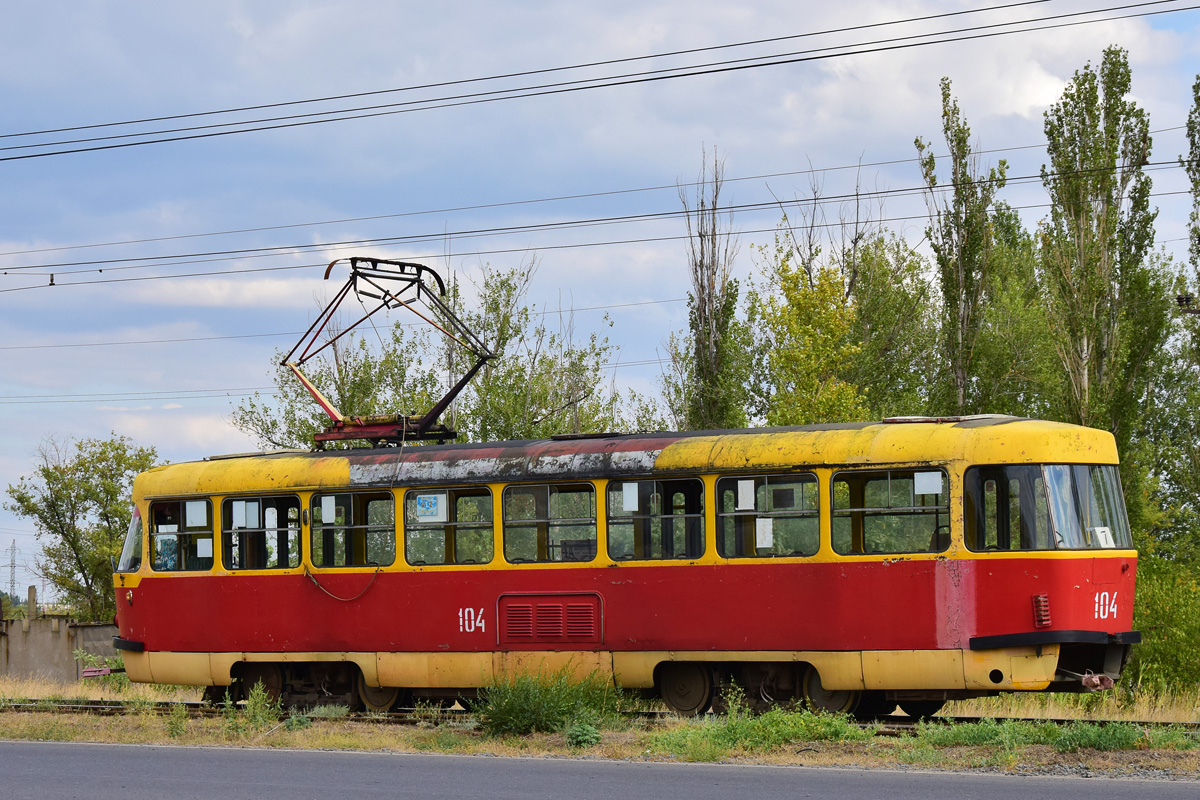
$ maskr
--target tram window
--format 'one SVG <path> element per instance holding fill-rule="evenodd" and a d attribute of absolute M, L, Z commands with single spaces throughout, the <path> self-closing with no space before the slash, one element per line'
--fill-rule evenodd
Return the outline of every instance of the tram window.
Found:
<path fill-rule="evenodd" d="M 1122 499 L 1117 467 L 1109 465 L 1030 465 L 973 466 L 964 474 L 964 518 L 967 547 L 977 551 L 1113 548 L 1132 547 Z"/>
<path fill-rule="evenodd" d="M 583 562 L 595 560 L 597 533 L 595 491 L 590 483 L 567 484 L 509 486 L 504 493 L 503 537 L 505 559 L 512 563 L 533 562 Z"/>
<path fill-rule="evenodd" d="M 816 476 L 809 474 L 796 475 L 746 476 L 720 478 L 717 483 L 718 509 L 718 552 L 725 558 L 808 556 L 815 554 L 819 548 L 819 494 Z"/>
<path fill-rule="evenodd" d="M 942 552 L 949 547 L 949 515 L 946 473 L 939 469 L 919 469 L 838 473 L 833 480 L 832 544 L 836 553 L 847 554 Z"/>
<path fill-rule="evenodd" d="M 184 500 L 158 501 L 151 504 L 151 568 L 157 571 L 209 571 L 213 565 L 213 531 L 210 500 Z"/>
<path fill-rule="evenodd" d="M 121 555 L 117 567 L 117 572 L 136 572 L 142 563 L 143 525 L 140 510 L 135 506 L 132 511 L 131 519 L 123 545 Z"/>
<path fill-rule="evenodd" d="M 478 564 L 492 562 L 494 549 L 492 496 L 487 488 L 463 488 L 459 489 L 424 489 L 408 491 L 405 497 L 405 556 L 408 563 L 415 565 L 457 564 Z"/>
<path fill-rule="evenodd" d="M 377 493 L 343 493 L 314 495 L 312 502 L 312 521 L 310 546 L 312 563 L 317 567 L 348 567 L 357 566 L 378 567 L 391 565 L 395 559 L 394 499 L 390 492 Z"/>
<path fill-rule="evenodd" d="M 694 559 L 704 554 L 703 506 L 704 484 L 698 479 L 666 480 L 616 481 L 608 483 L 606 512 L 607 520 L 607 545 L 609 556 L 615 560 Z"/>
<path fill-rule="evenodd" d="M 300 501 L 296 496 L 286 497 L 227 498 L 222 505 L 222 526 L 223 560 L 225 568 L 231 570 L 296 568 L 300 563 Z"/>

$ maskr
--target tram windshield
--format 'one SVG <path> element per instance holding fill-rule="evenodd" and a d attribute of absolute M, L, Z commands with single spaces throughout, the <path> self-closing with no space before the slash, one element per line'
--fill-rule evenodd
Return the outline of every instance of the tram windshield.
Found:
<path fill-rule="evenodd" d="M 1117 467 L 1109 465 L 1048 465 L 979 466 L 968 469 L 964 479 L 964 516 L 967 547 L 977 551 L 1065 549 L 1132 549 L 1132 544 Z"/>

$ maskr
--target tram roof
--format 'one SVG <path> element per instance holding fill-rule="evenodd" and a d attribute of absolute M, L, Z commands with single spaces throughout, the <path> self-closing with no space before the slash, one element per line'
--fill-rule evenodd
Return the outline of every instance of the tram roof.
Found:
<path fill-rule="evenodd" d="M 769 471 L 800 468 L 962 462 L 988 464 L 1011 463 L 1117 463 L 1115 441 L 1108 432 L 1061 423 L 998 415 L 957 418 L 906 418 L 873 422 L 826 424 L 737 430 L 560 436 L 548 439 L 321 451 L 282 451 L 211 457 L 205 460 L 158 467 L 137 477 L 134 494 L 140 497 L 313 488 L 391 486 L 634 477 L 691 473 Z"/>

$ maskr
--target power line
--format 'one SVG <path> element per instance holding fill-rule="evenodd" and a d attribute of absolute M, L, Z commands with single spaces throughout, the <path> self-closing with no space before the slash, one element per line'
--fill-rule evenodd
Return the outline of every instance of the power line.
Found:
<path fill-rule="evenodd" d="M 0 351 L 55 349 L 162 344 L 234 340 L 303 335 L 303 331 L 247 334 L 219 336 L 145 340 L 133 340 L 98 342 L 85 342 L 33 345 L 0 346 Z M 531 314 L 531 316 L 543 317 L 580 312 L 600 310 L 607 310 L 684 302 L 687 298 L 671 298 L 669 299 L 640 301 L 579 307 L 564 309 L 545 309 Z M 412 326 L 420 326 L 425 323 L 411 323 Z"/>
<path fill-rule="evenodd" d="M 237 113 L 397 93 L 553 73 L 626 63 L 766 44 L 804 38 L 987 12 L 1045 3 L 1049 0 L 1024 0 L 1001 5 L 921 16 L 876 23 L 869 23 L 846 27 L 711 46 L 691 48 L 652 54 L 587 62 L 570 65 L 504 73 L 487 76 L 438 82 L 380 90 L 350 93 L 298 100 L 258 104 L 210 111 L 184 113 L 138 119 L 5 134 L 0 134 L 0 139 L 50 134 Z"/>
<path fill-rule="evenodd" d="M 1019 21 L 887 39 L 839 47 L 858 47 L 831 53 L 823 51 L 839 49 L 830 47 L 688 67 L 671 68 L 593 79 L 571 81 L 388 104 L 384 106 L 296 115 L 292 117 L 324 115 L 324 119 L 305 119 L 258 125 L 266 120 L 196 126 L 207 131 L 167 137 L 163 134 L 194 129 L 179 129 L 104 137 L 95 139 L 129 138 L 133 136 L 162 136 L 157 138 L 0 157 L 1 162 L 182 141 L 359 119 L 525 98 L 557 95 L 592 89 L 624 86 L 822 60 L 1003 36 L 1194 10 L 1200 5 L 1036 26 L 1014 30 L 992 30 L 988 29 L 1163 4 L 1179 0 L 1153 0 L 1145 2 Z M 961 33 L 976 30 L 987 32 L 926 41 L 908 40 Z M 207 130 L 232 125 L 257 125 L 229 130 Z M 15 147 L 42 147 L 59 146 L 53 142 L 39 145 L 21 145 Z"/>
<path fill-rule="evenodd" d="M 657 243 L 686 240 L 692 237 L 682 234 L 670 236 L 660 236 L 552 245 L 541 245 L 535 248 L 525 247 L 452 252 L 454 253 L 404 254 L 408 260 L 428 260 L 447 256 L 456 258 L 460 257 L 527 253 L 533 250 L 537 252 L 638 244 Z M 60 286 L 80 286 L 227 275 L 239 275 L 263 272 L 324 268 L 328 265 L 324 262 L 312 264 L 253 268 L 119 278 L 109 278 L 65 283 L 45 284 L 0 289 L 0 294 L 49 288 Z M 870 220 L 864 224 L 875 225 L 892 222 L 904 222 L 928 219 L 928 213 Z M 1158 197 L 1191 194 L 1190 189 L 1167 192 L 1151 193 L 1150 197 Z M 738 231 L 739 235 L 763 233 L 773 233 L 778 227 Z M 1050 207 L 1049 202 L 1011 207 L 1015 210 Z M 842 227 L 844 223 L 834 222 L 809 226 L 816 228 L 829 228 Z"/>
<path fill-rule="evenodd" d="M 670 190 L 675 191 L 682 187 L 695 187 L 701 185 L 700 180 L 651 186 L 597 191 L 530 199 L 525 199 L 364 216 L 312 222 L 292 223 L 199 233 L 9 251 L 0 252 L 0 256 L 23 255 L 203 238 L 371 221 L 539 204 Z M 753 181 L 867 168 L 919 162 L 919 158 L 914 157 L 777 172 L 748 176 L 726 177 L 725 183 Z M 1045 143 L 976 150 L 972 153 L 984 155 L 1034 149 L 1045 149 Z M 818 204 L 837 202 L 851 195 L 816 198 Z M 1150 131 L 1151 135 L 1184 129 L 1183 124 Z M 937 190 L 947 190 L 952 184 L 938 185 Z M 444 236 L 445 232 L 429 236 Z M 937 159 L 946 156 L 934 154 Z"/>
<path fill-rule="evenodd" d="M 68 393 L 49 395 L 26 395 L 0 396 L 0 405 L 78 404 L 82 403 L 123 402 L 135 403 L 158 402 L 173 400 L 204 400 L 251 396 L 251 392 L 259 396 L 278 397 L 277 387 L 247 387 L 189 391 L 185 390 L 164 390 L 156 392 L 107 394 L 103 393 L 92 393 L 88 394 Z M 626 367 L 635 367 L 669 363 L 669 357 L 628 361 L 616 361 L 598 365 L 597 369 L 614 370 Z"/>
<path fill-rule="evenodd" d="M 231 256 L 244 259 L 288 255 L 315 250 L 330 252 L 366 246 L 394 246 L 401 243 L 413 244 L 442 239 L 462 239 L 554 231 L 681 218 L 689 212 L 683 209 L 666 211 L 493 227 L 307 244 L 292 244 L 189 253 L 59 262 L 31 265 L 19 265 L 6 268 L 0 274 L 23 272 L 33 275 L 48 275 L 35 270 L 54 270 L 55 276 L 134 269 L 147 269 L 228 260 Z M 922 184 L 898 189 L 858 191 L 822 197 L 764 201 L 729 205 L 721 210 L 731 214 L 790 207 L 831 205 L 853 200 L 858 201 L 925 194 L 930 188 Z M 1070 174 L 1107 171 L 1104 167 L 1063 173 L 1032 174 L 1005 178 L 1006 186 L 1016 186 Z M 1146 163 L 1142 169 L 1149 171 L 1181 169 L 1176 160 Z M 157 277 L 192 277 L 210 274 L 230 274 L 230 272 L 209 272 Z M 57 283 L 52 285 L 78 285 L 120 281 L 120 279 L 101 281 Z M 943 193 L 953 190 L 955 184 L 940 184 L 932 190 Z M 287 267 L 263 268 L 259 270 L 310 268 L 315 264 Z M 1 293 L 42 287 L 17 287 L 0 290 Z M 63 269 L 72 266 L 98 269 Z M 990 182 L 989 178 L 982 178 L 974 183 Z M 252 272 L 258 270 L 246 269 L 231 272 Z M 177 259 L 202 259 L 197 262 Z M 1162 196 L 1173 193 L 1158 193 L 1153 196 Z M 663 242 L 676 237 L 662 237 Z M 486 253 L 507 251 L 481 251 Z M 906 221 L 913 217 L 899 218 Z"/>

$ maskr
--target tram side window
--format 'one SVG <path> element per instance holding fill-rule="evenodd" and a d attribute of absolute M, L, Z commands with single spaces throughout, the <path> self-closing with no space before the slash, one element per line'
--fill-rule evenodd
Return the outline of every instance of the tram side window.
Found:
<path fill-rule="evenodd" d="M 643 480 L 609 482 L 607 492 L 607 546 L 610 557 L 616 560 L 695 559 L 704 554 L 703 506 L 704 484 L 696 478 L 664 481 Z"/>
<path fill-rule="evenodd" d="M 721 478 L 717 483 L 718 553 L 725 558 L 811 556 L 819 550 L 819 499 L 817 478 L 810 474 L 797 475 L 745 476 Z"/>
<path fill-rule="evenodd" d="M 408 491 L 405 497 L 405 556 L 408 564 L 419 565 L 490 563 L 493 559 L 494 548 L 492 496 L 487 488 L 462 488 L 458 489 L 425 489 Z"/>
<path fill-rule="evenodd" d="M 378 567 L 391 565 L 395 559 L 394 499 L 390 492 L 375 493 L 343 493 L 314 495 L 312 502 L 311 555 L 313 566 L 322 567 L 364 566 Z"/>
<path fill-rule="evenodd" d="M 227 498 L 222 505 L 223 561 L 225 568 L 231 570 L 258 569 L 282 569 L 299 567 L 300 561 L 300 503 L 297 497 L 286 497 Z"/>
<path fill-rule="evenodd" d="M 584 562 L 594 560 L 596 555 L 597 533 L 595 491 L 591 483 L 510 486 L 504 491 L 503 518 L 504 553 L 506 560 L 513 563 L 534 562 Z"/>
<path fill-rule="evenodd" d="M 213 531 L 210 500 L 155 501 L 151 506 L 151 568 L 157 571 L 209 571 L 213 565 Z"/>
<path fill-rule="evenodd" d="M 1046 487 L 1041 465 L 1007 465 L 1003 466 L 970 467 L 964 477 L 964 526 L 968 548 L 975 551 L 1051 549 L 1053 544 Z"/>
<path fill-rule="evenodd" d="M 942 469 L 838 473 L 832 483 L 833 494 L 832 537 L 834 550 L 841 554 L 940 552 L 949 547 L 949 519 L 947 479 Z"/>

